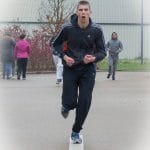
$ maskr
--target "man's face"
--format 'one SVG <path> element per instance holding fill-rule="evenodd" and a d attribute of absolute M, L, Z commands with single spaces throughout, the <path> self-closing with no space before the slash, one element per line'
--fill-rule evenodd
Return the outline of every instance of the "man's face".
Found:
<path fill-rule="evenodd" d="M 76 15 L 77 13 L 78 18 L 81 22 L 85 22 L 89 20 L 91 13 L 90 6 L 88 5 L 79 5 L 77 9 Z"/>
<path fill-rule="evenodd" d="M 117 39 L 117 34 L 113 33 L 112 35 L 112 39 Z"/>

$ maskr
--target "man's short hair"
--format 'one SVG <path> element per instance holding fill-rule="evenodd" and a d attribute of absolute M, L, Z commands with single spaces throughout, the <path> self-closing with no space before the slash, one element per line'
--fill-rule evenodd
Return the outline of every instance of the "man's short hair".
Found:
<path fill-rule="evenodd" d="M 78 2 L 77 8 L 77 10 L 79 6 L 82 5 L 89 5 L 89 9 L 90 8 L 90 4 L 89 1 L 83 0 L 82 0 Z"/>

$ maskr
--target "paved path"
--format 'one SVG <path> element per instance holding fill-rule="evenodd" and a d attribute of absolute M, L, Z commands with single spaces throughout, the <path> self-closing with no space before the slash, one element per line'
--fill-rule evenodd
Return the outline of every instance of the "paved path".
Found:
<path fill-rule="evenodd" d="M 74 116 L 74 112 L 72 112 L 67 120 L 63 119 L 60 114 L 60 108 L 61 86 L 55 86 L 55 74 L 49 75 L 28 75 L 28 79 L 24 81 L 11 80 L 11 81 L 0 79 L 0 150 L 69 150 L 69 137 Z M 84 137 L 85 150 L 150 150 L 150 145 L 149 141 L 150 137 L 150 85 L 150 73 L 142 72 L 118 72 L 116 81 L 106 80 L 106 73 L 104 72 L 97 73 L 96 84 L 93 95 L 93 103 L 88 117 L 84 126 L 82 133 Z"/>

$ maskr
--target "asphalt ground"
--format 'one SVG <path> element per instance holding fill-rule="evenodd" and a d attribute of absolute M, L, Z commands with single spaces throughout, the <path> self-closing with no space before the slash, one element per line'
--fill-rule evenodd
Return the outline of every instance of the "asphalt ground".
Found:
<path fill-rule="evenodd" d="M 28 75 L 26 81 L 20 80 L 21 81 L 13 80 L 6 80 L 0 79 L 0 150 L 69 150 L 69 137 L 71 132 L 71 128 L 74 120 L 74 111 L 70 112 L 69 119 L 63 119 L 60 113 L 61 99 L 62 85 L 55 85 L 55 74 L 41 74 L 39 75 Z M 94 88 L 92 104 L 90 111 L 81 133 L 83 134 L 85 150 L 150 150 L 150 141 L 149 143 L 150 135 L 150 72 L 117 72 L 116 81 L 108 80 L 106 78 L 106 72 L 98 72 L 97 74 L 95 88 Z"/>

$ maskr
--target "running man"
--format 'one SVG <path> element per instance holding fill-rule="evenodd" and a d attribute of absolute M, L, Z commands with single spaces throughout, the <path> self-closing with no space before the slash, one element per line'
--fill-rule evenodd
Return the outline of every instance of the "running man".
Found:
<path fill-rule="evenodd" d="M 104 38 L 102 29 L 98 25 L 93 23 L 90 17 L 91 11 L 90 3 L 85 0 L 81 0 L 83 1 L 78 2 L 76 14 L 72 15 L 69 21 L 64 24 L 55 39 L 53 45 L 56 51 L 58 51 L 63 61 L 64 66 L 63 79 L 62 105 L 61 112 L 64 118 L 67 118 L 69 114 L 69 111 L 75 109 L 76 111 L 76 115 L 74 124 L 72 128 L 71 138 L 74 144 L 83 142 L 82 141 L 79 135 L 88 113 L 90 108 L 92 97 L 92 93 L 95 82 L 96 68 L 96 62 L 103 60 L 106 55 Z M 62 43 L 67 41 L 67 50 L 63 51 L 61 47 Z"/>

